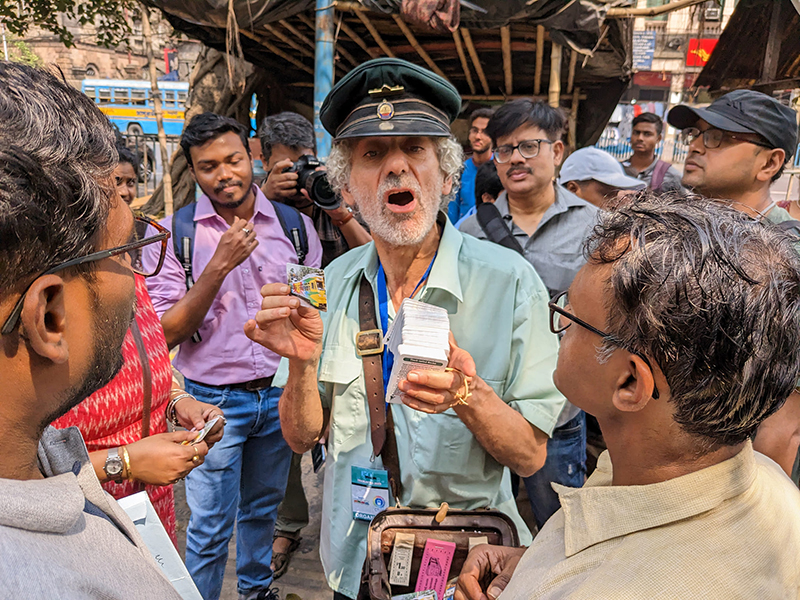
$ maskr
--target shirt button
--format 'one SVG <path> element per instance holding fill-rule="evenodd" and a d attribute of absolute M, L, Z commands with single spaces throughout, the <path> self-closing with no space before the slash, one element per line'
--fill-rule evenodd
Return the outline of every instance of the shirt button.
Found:
<path fill-rule="evenodd" d="M 245 268 L 244 270 L 243 268 L 243 272 L 246 274 L 249 274 L 249 269 Z"/>

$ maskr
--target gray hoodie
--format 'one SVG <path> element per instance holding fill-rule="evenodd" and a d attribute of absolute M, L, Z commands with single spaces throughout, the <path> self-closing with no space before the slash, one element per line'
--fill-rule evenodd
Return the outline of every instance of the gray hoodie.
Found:
<path fill-rule="evenodd" d="M 85 445 L 78 429 L 73 426 L 61 431 L 48 426 L 40 441 L 38 455 L 43 480 L 0 480 L 0 598 L 87 598 L 131 600 L 176 599 L 180 597 L 153 560 L 131 521 L 113 498 L 103 490 L 93 470 Z"/>

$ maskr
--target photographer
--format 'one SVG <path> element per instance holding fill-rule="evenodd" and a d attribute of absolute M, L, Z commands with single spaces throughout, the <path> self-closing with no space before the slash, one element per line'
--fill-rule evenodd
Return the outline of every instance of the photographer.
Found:
<path fill-rule="evenodd" d="M 306 162 L 305 157 L 315 157 L 315 138 L 312 124 L 305 117 L 293 112 L 283 112 L 265 118 L 258 132 L 261 144 L 263 166 L 268 175 L 261 188 L 267 198 L 289 204 L 304 213 L 312 219 L 322 245 L 322 263 L 323 267 L 349 250 L 370 242 L 372 238 L 365 228 L 354 217 L 352 209 L 331 193 L 324 194 L 323 202 L 315 203 L 304 186 L 298 194 L 299 170 L 314 169 Z M 308 507 L 301 479 L 301 454 L 293 454 L 284 500 L 279 507 L 273 544 L 272 567 L 275 579 L 282 576 L 288 568 L 291 555 L 300 545 L 300 532 L 309 523 Z M 334 200 L 324 203 L 329 197 Z"/>
<path fill-rule="evenodd" d="M 372 238 L 366 229 L 354 217 L 352 209 L 326 189 L 322 198 L 312 198 L 306 189 L 298 189 L 298 179 L 306 173 L 297 173 L 316 168 L 305 161 L 304 157 L 316 159 L 314 130 L 312 124 L 304 117 L 296 113 L 287 111 L 265 118 L 258 132 L 262 150 L 262 162 L 268 175 L 261 188 L 267 198 L 291 205 L 311 218 L 321 241 L 323 250 L 322 267 L 350 249 L 370 242 Z M 319 165 L 316 170 L 325 169 Z M 320 185 L 315 182 L 315 190 Z"/>

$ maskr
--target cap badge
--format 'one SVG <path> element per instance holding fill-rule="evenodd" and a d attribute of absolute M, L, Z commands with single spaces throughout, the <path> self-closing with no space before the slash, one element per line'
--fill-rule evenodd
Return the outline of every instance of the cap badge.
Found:
<path fill-rule="evenodd" d="M 379 88 L 369 90 L 368 93 L 373 99 L 391 97 L 401 95 L 405 91 L 404 87 L 400 85 L 394 86 L 389 86 L 388 84 L 384 84 Z"/>
<path fill-rule="evenodd" d="M 381 102 L 377 108 L 377 116 L 382 120 L 389 120 L 394 116 L 395 112 L 394 106 L 388 101 L 384 100 L 385 101 Z"/>

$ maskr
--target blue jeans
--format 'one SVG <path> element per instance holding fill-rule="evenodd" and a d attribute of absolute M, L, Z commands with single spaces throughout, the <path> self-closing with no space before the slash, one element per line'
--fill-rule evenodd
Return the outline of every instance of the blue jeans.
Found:
<path fill-rule="evenodd" d="M 541 529 L 544 524 L 560 507 L 558 496 L 549 484 L 553 482 L 572 487 L 583 487 L 586 471 L 586 421 L 585 414 L 582 410 L 576 417 L 555 430 L 547 443 L 547 456 L 545 464 L 542 469 L 524 480 L 537 526 Z"/>
<path fill-rule="evenodd" d="M 211 387 L 186 379 L 185 389 L 199 400 L 220 407 L 227 420 L 223 438 L 209 452 L 203 464 L 192 471 L 186 478 L 186 497 L 191 513 L 187 530 L 186 565 L 204 600 L 217 600 L 220 595 L 234 520 L 237 524 L 237 564 L 238 590 L 241 595 L 268 588 L 272 581 L 271 561 L 273 533 L 278 507 L 284 495 L 292 453 L 282 435 L 277 403 L 283 390 L 273 387 L 253 392 L 239 389 Z"/>

